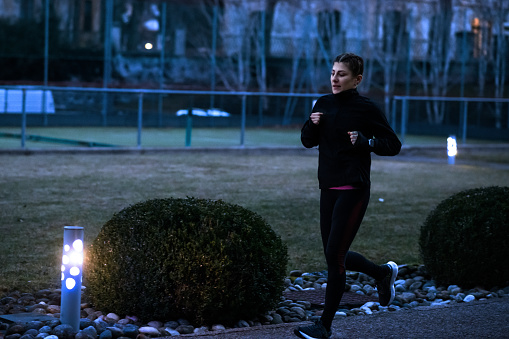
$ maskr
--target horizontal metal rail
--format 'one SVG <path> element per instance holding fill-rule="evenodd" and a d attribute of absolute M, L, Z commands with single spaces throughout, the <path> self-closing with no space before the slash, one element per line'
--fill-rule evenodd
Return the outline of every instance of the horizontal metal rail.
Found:
<path fill-rule="evenodd" d="M 49 86 L 35 86 L 20 85 L 16 86 L 0 86 L 0 89 L 34 90 L 53 91 L 93 92 L 109 93 L 154 94 L 169 94 L 192 95 L 216 95 L 239 96 L 268 96 L 299 97 L 318 97 L 326 94 L 324 93 L 309 93 L 263 92 L 235 91 L 213 91 L 191 90 L 180 90 L 158 89 L 131 89 L 109 88 L 87 87 L 71 87 Z"/>
<path fill-rule="evenodd" d="M 245 139 L 247 103 L 245 99 L 249 96 L 285 97 L 317 98 L 325 94 L 313 93 L 294 93 L 272 92 L 255 92 L 241 91 L 237 92 L 227 91 L 209 91 L 187 90 L 151 89 L 130 89 L 108 88 L 85 87 L 39 86 L 20 85 L 16 86 L 0 86 L 0 89 L 6 89 L 4 103 L 7 108 L 7 90 L 22 90 L 22 115 L 21 132 L 20 136 L 21 140 L 21 147 L 25 149 L 25 144 L 27 139 L 26 130 L 26 117 L 27 113 L 25 108 L 26 92 L 30 90 L 41 90 L 43 94 L 47 91 L 74 92 L 90 92 L 101 93 L 105 95 L 114 93 L 133 94 L 138 95 L 137 142 L 137 147 L 141 148 L 144 94 L 171 95 L 187 95 L 236 96 L 242 98 L 240 138 L 240 146 L 244 148 Z M 191 107 L 188 111 L 188 119 L 186 129 L 186 146 L 191 146 L 191 135 L 192 125 L 191 116 Z M 105 126 L 106 117 L 103 111 L 103 123 Z M 36 140 L 30 137 L 29 140 Z M 76 141 L 76 143 L 81 143 L 81 141 Z M 5 112 L 8 112 L 6 107 Z"/>
<path fill-rule="evenodd" d="M 496 98 L 474 97 L 449 97 L 427 96 L 393 96 L 394 101 L 392 107 L 392 115 L 391 122 L 394 129 L 396 122 L 396 102 L 401 100 L 402 109 L 400 135 L 401 141 L 404 143 L 408 121 L 408 101 L 431 101 L 454 102 L 458 102 L 462 103 L 462 110 L 460 120 L 460 126 L 462 141 L 463 145 L 466 143 L 467 135 L 468 103 L 473 102 L 507 103 L 509 103 L 509 98 Z"/>

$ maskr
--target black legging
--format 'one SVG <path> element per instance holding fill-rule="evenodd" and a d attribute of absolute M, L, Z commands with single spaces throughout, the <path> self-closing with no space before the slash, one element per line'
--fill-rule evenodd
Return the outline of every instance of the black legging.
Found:
<path fill-rule="evenodd" d="M 370 187 L 365 188 L 346 190 L 322 189 L 320 200 L 320 223 L 323 246 L 328 268 L 328 279 L 326 291 L 324 311 L 321 319 L 326 328 L 330 328 L 332 321 L 340 303 L 345 288 L 346 278 L 346 270 L 350 270 L 365 273 L 379 280 L 383 279 L 385 273 L 382 267 L 368 260 L 360 254 L 349 250 L 362 221 L 368 205 L 370 196 Z"/>

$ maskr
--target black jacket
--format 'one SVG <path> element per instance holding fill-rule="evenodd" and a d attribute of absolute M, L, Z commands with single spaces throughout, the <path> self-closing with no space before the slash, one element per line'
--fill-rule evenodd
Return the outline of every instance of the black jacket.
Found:
<path fill-rule="evenodd" d="M 315 125 L 309 118 L 301 129 L 301 142 L 307 148 L 319 146 L 319 158 L 318 173 L 319 187 L 323 189 L 347 185 L 365 187 L 370 185 L 371 152 L 384 156 L 393 156 L 399 154 L 402 144 L 389 124 L 383 112 L 369 99 L 360 95 L 356 89 L 352 89 L 336 94 L 330 94 L 319 98 L 313 108 L 313 112 L 323 112 L 319 125 Z M 355 145 L 352 145 L 348 131 L 358 131 L 359 135 Z M 374 147 L 369 147 L 368 139 L 374 139 Z"/>

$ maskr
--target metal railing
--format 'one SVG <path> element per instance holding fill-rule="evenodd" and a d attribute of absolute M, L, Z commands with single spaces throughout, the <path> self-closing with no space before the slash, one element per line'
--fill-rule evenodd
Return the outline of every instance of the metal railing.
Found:
<path fill-rule="evenodd" d="M 393 99 L 392 110 L 390 118 L 391 124 L 394 130 L 397 130 L 397 114 L 399 103 L 401 103 L 400 127 L 399 132 L 401 141 L 404 143 L 405 137 L 407 133 L 408 122 L 410 114 L 409 111 L 409 103 L 412 101 L 424 101 L 453 102 L 460 103 L 460 109 L 458 112 L 459 116 L 458 123 L 458 130 L 460 133 L 462 142 L 466 143 L 468 127 L 468 113 L 469 115 L 468 107 L 469 103 L 509 103 L 509 98 L 488 98 L 466 97 L 447 97 L 425 96 L 394 96 Z M 509 119 L 509 108 L 507 114 L 507 119 Z M 508 129 L 509 127 L 509 121 L 508 122 Z"/>
<path fill-rule="evenodd" d="M 26 133 L 27 125 L 27 115 L 35 112 L 31 112 L 27 111 L 27 91 L 39 91 L 42 95 L 41 111 L 37 113 L 42 114 L 46 125 L 47 119 L 47 115 L 52 113 L 45 111 L 47 106 L 45 102 L 47 96 L 47 92 L 62 92 L 93 93 L 98 94 L 103 96 L 101 111 L 103 126 L 107 126 L 108 114 L 107 104 L 108 100 L 108 95 L 117 94 L 125 94 L 137 96 L 137 120 L 136 124 L 137 130 L 136 147 L 142 148 L 142 138 L 144 110 L 144 103 L 146 95 L 158 95 L 161 97 L 165 95 L 177 95 L 193 97 L 196 96 L 223 96 L 240 98 L 241 102 L 240 109 L 240 146 L 244 147 L 245 141 L 247 102 L 248 97 L 279 97 L 287 99 L 284 110 L 286 115 L 294 115 L 288 112 L 292 110 L 291 98 L 304 98 L 315 99 L 324 94 L 313 94 L 269 92 L 249 92 L 245 91 L 241 92 L 215 91 L 179 90 L 149 89 L 128 89 L 106 88 L 61 87 L 49 86 L 1 86 L 0 90 L 4 90 L 4 98 L 0 98 L 0 103 L 3 103 L 3 107 L 0 107 L 0 119 L 2 116 L 1 112 L 8 114 L 9 110 L 8 95 L 8 91 L 15 90 L 22 92 L 21 98 L 20 111 L 15 113 L 21 114 L 21 147 L 25 149 L 27 137 Z M 189 107 L 187 116 L 186 129 L 186 147 L 191 146 L 191 138 L 192 122 L 193 116 L 192 111 L 193 107 Z M 100 143 L 90 143 L 90 146 L 112 146 Z M 76 145 L 82 145 L 83 143 L 76 141 Z M 161 105 L 159 105 L 159 114 L 161 114 Z M 305 111 L 309 112 L 312 107 Z M 302 118 L 298 121 L 304 121 Z"/>
<path fill-rule="evenodd" d="M 312 93 L 251 92 L 246 91 L 240 92 L 183 90 L 145 89 L 92 88 L 74 87 L 39 86 L 1 86 L 0 91 L 0 127 L 5 126 L 2 122 L 2 117 L 12 113 L 17 113 L 21 114 L 20 130 L 21 148 L 26 148 L 26 141 L 31 140 L 55 142 L 51 137 L 33 136 L 27 136 L 27 116 L 36 113 L 42 114 L 43 126 L 47 126 L 48 115 L 58 115 L 60 110 L 58 100 L 55 100 L 55 107 L 48 105 L 48 100 L 52 99 L 48 92 L 64 94 L 68 102 L 72 102 L 78 98 L 94 95 L 96 99 L 96 104 L 93 108 L 84 106 L 82 110 L 88 112 L 81 115 L 83 121 L 90 120 L 91 111 L 98 113 L 93 116 L 102 120 L 101 126 L 108 126 L 109 113 L 108 106 L 108 96 L 119 95 L 126 97 L 132 102 L 131 109 L 133 118 L 131 123 L 136 126 L 136 147 L 141 148 L 145 117 L 155 115 L 144 106 L 149 95 L 153 102 L 156 96 L 159 101 L 157 105 L 159 125 L 161 125 L 161 116 L 163 108 L 161 102 L 163 96 L 173 95 L 192 103 L 194 97 L 216 97 L 225 96 L 230 102 L 234 98 L 239 101 L 237 113 L 228 121 L 229 127 L 239 128 L 240 134 L 239 146 L 244 148 L 248 114 L 248 98 L 258 97 L 261 101 L 268 98 L 278 98 L 283 99 L 283 103 L 271 110 L 278 110 L 285 113 L 278 117 L 278 125 L 285 125 L 284 120 L 289 121 L 287 117 L 293 118 L 294 123 L 302 123 L 312 109 L 312 101 L 324 94 Z M 453 102 L 461 104 L 459 108 L 454 107 L 451 114 L 456 116 L 457 126 L 462 142 L 466 143 L 468 128 L 469 104 L 475 103 L 508 104 L 509 98 L 440 97 L 426 96 L 393 96 L 392 111 L 388 114 L 388 118 L 394 130 L 398 132 L 403 143 L 408 132 L 409 119 L 416 114 L 410 114 L 410 102 Z M 188 112 L 185 118 L 185 147 L 191 146 L 191 132 L 195 121 L 192 113 L 193 107 L 190 103 L 188 108 L 180 106 Z M 27 95 L 28 91 L 39 93 L 42 97 L 39 101 L 40 107 L 39 112 L 34 112 L 34 105 L 27 105 Z M 115 145 L 98 142 L 84 142 L 77 140 L 63 140 L 68 144 L 97 147 L 110 147 Z M 8 91 L 21 91 L 21 98 L 16 107 L 9 102 Z M 305 105 L 296 106 L 296 100 L 302 98 L 308 100 Z M 294 114 L 295 109 L 301 110 L 303 114 Z M 509 125 L 509 104 L 508 109 L 506 120 Z M 508 130 L 509 128 L 502 128 L 503 132 Z M 48 112 L 48 107 L 55 109 Z M 179 118 L 180 124 L 184 118 Z M 74 98 L 73 93 L 77 94 Z"/>

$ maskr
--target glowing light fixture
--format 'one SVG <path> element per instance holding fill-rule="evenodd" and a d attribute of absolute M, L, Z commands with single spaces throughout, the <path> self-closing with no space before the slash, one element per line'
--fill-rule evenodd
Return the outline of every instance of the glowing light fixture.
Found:
<path fill-rule="evenodd" d="M 147 42 L 145 45 L 145 49 L 150 50 L 154 47 L 153 46 L 151 43 Z"/>
<path fill-rule="evenodd" d="M 60 319 L 62 324 L 66 324 L 71 326 L 77 331 L 79 331 L 81 296 L 82 275 L 83 257 L 83 242 L 84 232 L 83 227 L 75 226 L 65 226 L 64 231 L 63 252 L 62 256 L 61 277 L 62 284 L 61 291 L 61 310 Z"/>
<path fill-rule="evenodd" d="M 454 164 L 455 162 L 455 157 L 457 154 L 457 146 L 456 137 L 454 136 L 449 136 L 447 139 L 447 145 L 448 163 L 450 164 Z"/>

